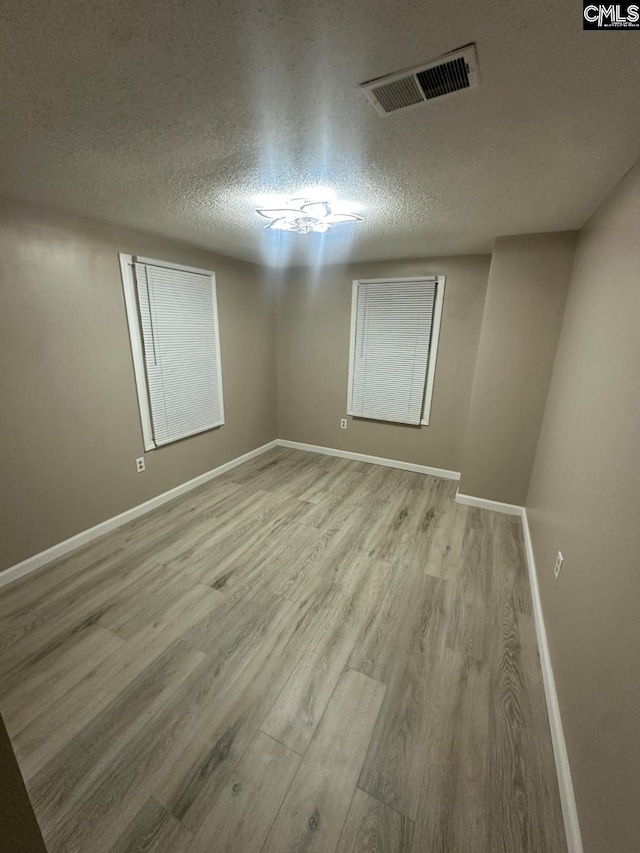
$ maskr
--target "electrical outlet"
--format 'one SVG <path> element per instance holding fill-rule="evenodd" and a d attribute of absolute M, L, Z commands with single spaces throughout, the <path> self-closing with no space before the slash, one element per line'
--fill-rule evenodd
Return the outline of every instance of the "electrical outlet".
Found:
<path fill-rule="evenodd" d="M 141 457 L 136 459 L 136 466 L 137 472 L 144 472 L 145 470 L 145 461 L 144 457 Z"/>
<path fill-rule="evenodd" d="M 554 569 L 554 575 L 557 580 L 558 578 L 562 567 L 563 561 L 563 556 L 561 552 L 558 553 Z"/>
<path fill-rule="evenodd" d="M 346 418 L 342 418 L 340 421 L 340 428 L 343 429 L 347 429 L 347 420 Z"/>

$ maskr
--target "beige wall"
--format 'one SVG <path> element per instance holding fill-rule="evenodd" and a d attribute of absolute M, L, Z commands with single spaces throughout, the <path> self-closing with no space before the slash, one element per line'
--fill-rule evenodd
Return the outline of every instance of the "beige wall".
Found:
<path fill-rule="evenodd" d="M 520 505 L 524 504 L 544 409 L 570 278 L 577 237 L 575 232 L 499 238 L 496 242 L 492 258 L 473 385 L 461 473 L 460 493 Z"/>
<path fill-rule="evenodd" d="M 291 269 L 280 286 L 277 320 L 278 433 L 280 438 L 412 462 L 456 471 L 460 469 L 461 455 L 490 258 L 484 255 L 424 260 L 383 262 L 324 267 L 318 273 L 308 269 Z M 430 425 L 421 428 L 349 418 L 347 431 L 339 429 L 339 420 L 346 416 L 352 280 L 361 278 L 401 277 L 425 274 L 445 274 L 447 278 Z"/>
<path fill-rule="evenodd" d="M 3 478 L 0 493 L 0 568 L 5 568 L 276 437 L 273 303 L 258 266 L 219 257 L 176 242 L 10 202 L 0 202 L 0 469 Z M 216 270 L 217 279 L 226 423 L 223 427 L 146 454 L 147 472 L 136 474 L 134 461 L 143 448 L 117 252 L 133 253 Z"/>
<path fill-rule="evenodd" d="M 527 502 L 548 637 L 586 853 L 636 853 L 640 848 L 640 506 L 640 173 L 638 166 L 590 221 L 581 236 Z M 562 550 L 565 560 L 560 579 L 555 582 L 552 571 L 557 551 Z"/>
<path fill-rule="evenodd" d="M 463 492 L 521 504 L 539 435 L 527 501 L 546 623 L 586 853 L 636 853 L 640 836 L 640 762 L 638 758 L 640 693 L 640 475 L 640 169 L 636 168 L 587 226 L 579 240 L 568 299 L 560 331 L 576 236 L 571 234 L 503 238 L 496 243 L 485 307 L 489 258 L 481 256 L 327 267 L 318 272 L 296 269 L 280 276 L 276 326 L 270 289 L 259 268 L 159 238 L 10 202 L 0 202 L 0 471 L 0 567 L 6 567 L 276 437 L 276 389 L 279 437 L 463 471 Z M 147 472 L 137 475 L 133 461 L 143 450 L 117 254 L 121 250 L 217 270 L 226 417 L 225 427 L 146 454 Z M 345 416 L 352 279 L 445 273 L 447 284 L 431 425 L 422 429 L 350 419 L 348 431 L 339 430 L 339 419 Z M 552 578 L 556 551 L 562 550 L 566 561 L 559 582 Z"/>

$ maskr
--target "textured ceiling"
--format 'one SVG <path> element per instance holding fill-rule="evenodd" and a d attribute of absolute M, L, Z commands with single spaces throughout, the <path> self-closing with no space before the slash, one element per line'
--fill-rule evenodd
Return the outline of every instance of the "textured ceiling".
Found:
<path fill-rule="evenodd" d="M 496 235 L 579 228 L 640 154 L 640 115 L 637 86 L 640 73 L 640 34 L 631 32 L 582 32 L 581 9 L 575 1 L 425 0 L 218 2 L 211 0 L 2 0 L 0 7 L 0 194 L 176 237 L 223 253 L 275 265 L 407 257 L 489 251 Z M 473 40 L 477 44 L 481 87 L 393 117 L 379 118 L 357 87 L 362 81 L 419 64 Z M 324 236 L 265 232 L 254 208 L 277 196 L 298 195 L 321 185 L 359 206 L 362 223 L 338 226 Z"/>

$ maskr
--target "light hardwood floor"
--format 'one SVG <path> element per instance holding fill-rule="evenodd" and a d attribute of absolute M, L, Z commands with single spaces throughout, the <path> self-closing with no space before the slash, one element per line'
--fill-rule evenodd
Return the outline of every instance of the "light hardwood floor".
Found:
<path fill-rule="evenodd" d="M 14 583 L 0 593 L 1 708 L 48 848 L 53 853 L 119 851 L 242 853 L 309 851 L 352 853 L 566 853 L 519 520 L 454 503 L 454 481 L 279 448 L 108 535 L 52 566 Z"/>

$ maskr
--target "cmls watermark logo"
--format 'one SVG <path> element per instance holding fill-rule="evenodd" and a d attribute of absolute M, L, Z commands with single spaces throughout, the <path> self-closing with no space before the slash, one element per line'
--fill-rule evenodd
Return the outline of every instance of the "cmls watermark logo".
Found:
<path fill-rule="evenodd" d="M 583 0 L 583 30 L 619 29 L 640 29 L 640 5 L 636 3 L 604 4 L 596 4 Z"/>

